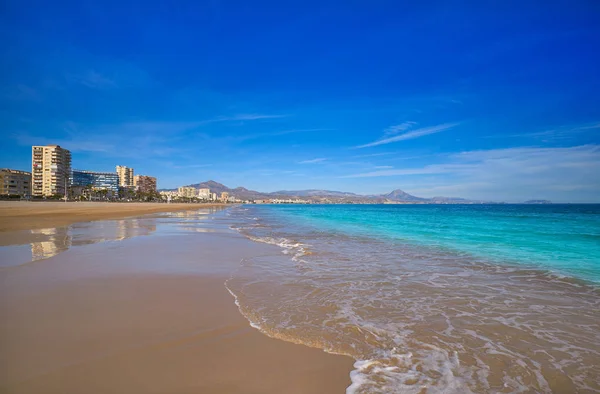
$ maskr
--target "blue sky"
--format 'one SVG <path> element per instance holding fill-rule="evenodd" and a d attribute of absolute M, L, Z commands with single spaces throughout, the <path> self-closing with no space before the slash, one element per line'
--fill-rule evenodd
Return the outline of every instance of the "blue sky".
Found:
<path fill-rule="evenodd" d="M 4 136 L 0 167 L 29 169 L 31 144 L 57 143 L 73 151 L 73 168 L 113 172 L 116 164 L 134 166 L 136 173 L 158 176 L 159 187 L 168 188 L 213 179 L 231 187 L 242 186 L 263 191 L 316 188 L 380 194 L 399 188 L 419 196 L 450 196 L 509 201 L 544 198 L 556 201 L 600 202 L 600 1 L 411 2 L 387 1 L 128 1 L 62 1 L 53 4 L 22 0 L 3 2 L 0 13 L 1 55 L 0 117 Z"/>

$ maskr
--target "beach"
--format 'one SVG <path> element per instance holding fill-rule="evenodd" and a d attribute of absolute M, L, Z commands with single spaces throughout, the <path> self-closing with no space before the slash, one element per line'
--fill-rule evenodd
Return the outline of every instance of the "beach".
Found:
<path fill-rule="evenodd" d="M 0 349 L 0 392 L 12 393 L 342 393 L 350 384 L 349 374 L 355 361 L 351 357 L 328 354 L 318 349 L 270 338 L 252 327 L 239 311 L 234 299 L 224 284 L 245 258 L 281 254 L 276 247 L 252 242 L 230 230 L 221 207 L 190 204 L 4 203 L 0 204 L 0 284 Z M 213 220 L 214 215 L 221 215 L 221 220 Z"/>
<path fill-rule="evenodd" d="M 209 208 L 222 207 L 227 205 L 220 203 L 199 204 L 185 203 L 173 203 L 169 204 L 163 203 L 119 202 L 78 202 L 40 201 L 33 202 L 19 201 L 0 201 L 0 232 L 4 231 L 25 230 L 40 228 L 56 227 L 82 221 L 106 220 L 160 212 L 173 212 L 187 210 L 193 210 L 201 208 Z"/>

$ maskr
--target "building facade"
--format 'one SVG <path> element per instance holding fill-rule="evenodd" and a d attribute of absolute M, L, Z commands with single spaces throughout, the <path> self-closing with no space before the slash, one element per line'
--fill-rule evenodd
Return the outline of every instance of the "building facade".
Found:
<path fill-rule="evenodd" d="M 227 192 L 222 192 L 220 195 L 220 200 L 223 202 L 227 202 L 227 201 L 229 197 L 229 193 Z"/>
<path fill-rule="evenodd" d="M 193 187 L 187 187 L 183 186 L 185 187 L 179 187 L 178 190 L 178 196 L 180 197 L 189 198 L 193 198 L 197 197 L 197 189 Z"/>
<path fill-rule="evenodd" d="M 8 195 L 31 196 L 31 180 L 32 178 L 31 173 L 24 171 L 8 169 L 0 169 L 0 195 Z"/>
<path fill-rule="evenodd" d="M 126 166 L 116 166 L 116 171 L 118 175 L 119 179 L 119 186 L 129 188 L 134 188 L 134 169 Z"/>
<path fill-rule="evenodd" d="M 202 188 L 198 189 L 198 198 L 202 199 L 203 200 L 210 200 L 211 198 L 211 194 L 210 189 L 206 188 Z"/>
<path fill-rule="evenodd" d="M 156 178 L 154 177 L 142 175 L 135 175 L 134 178 L 134 185 L 136 189 L 140 192 L 145 193 L 155 193 L 157 190 L 157 185 Z"/>
<path fill-rule="evenodd" d="M 84 170 L 72 170 L 71 185 L 74 187 L 89 187 L 95 190 L 107 190 L 116 195 L 118 193 L 119 183 L 119 177 L 117 173 L 88 171 Z"/>
<path fill-rule="evenodd" d="M 32 196 L 39 197 L 58 195 L 65 195 L 68 189 L 71 170 L 71 154 L 69 150 L 63 148 L 58 145 L 49 145 L 45 146 L 32 146 L 32 181 L 31 192 Z"/>

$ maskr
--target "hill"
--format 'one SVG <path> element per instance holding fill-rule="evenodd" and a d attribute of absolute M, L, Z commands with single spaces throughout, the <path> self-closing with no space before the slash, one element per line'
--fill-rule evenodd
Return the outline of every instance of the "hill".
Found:
<path fill-rule="evenodd" d="M 223 192 L 227 192 L 231 195 L 243 200 L 287 199 L 296 198 L 306 200 L 312 200 L 316 202 L 378 203 L 419 203 L 442 204 L 462 204 L 483 203 L 483 201 L 474 201 L 460 198 L 450 197 L 445 197 L 423 198 L 412 195 L 400 189 L 396 189 L 389 193 L 380 195 L 359 195 L 355 193 L 317 189 L 299 190 L 284 190 L 266 193 L 252 190 L 242 187 L 230 188 L 216 181 L 211 180 L 203 182 L 187 185 L 188 187 L 201 188 L 208 188 L 214 193 L 219 194 Z M 161 191 L 174 191 L 177 189 L 161 189 Z M 541 200 L 531 200 L 534 201 L 543 201 Z"/>

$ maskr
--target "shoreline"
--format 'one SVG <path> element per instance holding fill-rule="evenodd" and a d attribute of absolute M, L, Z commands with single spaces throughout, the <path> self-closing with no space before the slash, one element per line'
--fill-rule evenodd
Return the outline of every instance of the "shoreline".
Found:
<path fill-rule="evenodd" d="M 53 202 L 0 201 L 0 232 L 37 229 L 63 226 L 79 222 L 120 219 L 155 213 L 173 212 L 211 208 L 224 208 L 232 205 L 220 203 L 195 204 L 191 203 L 161 203 L 127 202 Z"/>
<path fill-rule="evenodd" d="M 190 203 L 187 214 L 123 219 L 132 225 L 147 226 L 148 222 L 167 231 L 157 230 L 161 236 L 149 235 L 74 246 L 47 259 L 0 269 L 0 311 L 4 318 L 0 328 L 0 365 L 0 391 L 10 393 L 181 393 L 342 393 L 349 386 L 354 359 L 327 353 L 322 350 L 271 338 L 253 328 L 239 310 L 224 283 L 245 257 L 279 253 L 277 248 L 253 242 L 227 229 L 227 225 L 206 219 L 208 215 L 189 211 L 203 208 Z M 107 231 L 109 223 L 95 222 L 80 228 L 72 236 L 91 238 Z M 192 220 L 195 224 L 194 231 L 181 224 Z M 20 237 L 19 231 L 2 233 L 11 237 Z M 34 240 L 30 248 L 39 247 Z"/>

